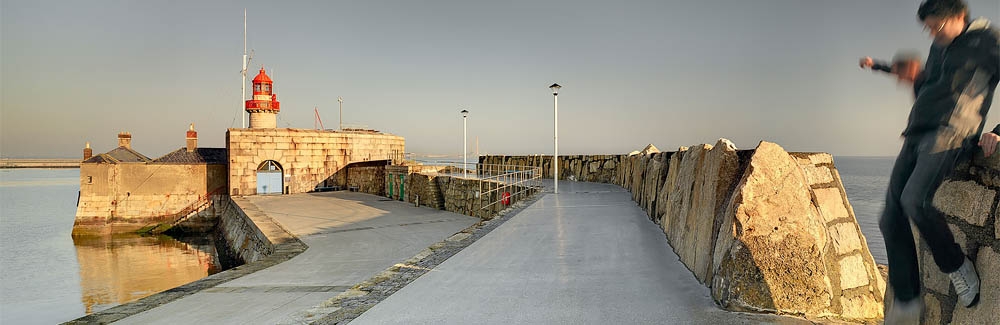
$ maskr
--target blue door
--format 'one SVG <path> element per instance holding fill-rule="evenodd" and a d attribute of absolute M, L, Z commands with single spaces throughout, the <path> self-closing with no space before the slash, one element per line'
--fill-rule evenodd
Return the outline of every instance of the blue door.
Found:
<path fill-rule="evenodd" d="M 282 194 L 282 172 L 265 172 L 261 171 L 257 173 L 257 194 Z"/>
<path fill-rule="evenodd" d="M 258 167 L 257 174 L 257 195 L 272 194 L 283 194 L 283 173 L 280 166 L 275 161 L 267 160 Z"/>

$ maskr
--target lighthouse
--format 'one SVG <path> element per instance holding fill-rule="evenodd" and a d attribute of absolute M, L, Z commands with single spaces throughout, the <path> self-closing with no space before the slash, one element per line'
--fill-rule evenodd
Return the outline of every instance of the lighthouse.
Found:
<path fill-rule="evenodd" d="M 245 109 L 250 115 L 250 129 L 271 128 L 276 128 L 276 116 L 280 109 L 280 104 L 277 100 L 276 96 L 273 92 L 273 82 L 265 72 L 263 66 L 257 75 L 252 81 L 252 87 L 253 97 L 245 102 Z"/>

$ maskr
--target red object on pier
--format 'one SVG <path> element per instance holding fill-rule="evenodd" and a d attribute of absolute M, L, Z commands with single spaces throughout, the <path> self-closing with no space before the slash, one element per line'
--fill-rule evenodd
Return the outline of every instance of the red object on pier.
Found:
<path fill-rule="evenodd" d="M 502 195 L 501 203 L 505 205 L 509 205 L 510 203 L 510 196 L 511 196 L 509 192 L 504 192 Z"/>
<path fill-rule="evenodd" d="M 245 102 L 245 110 L 249 112 L 258 112 L 269 111 L 276 112 L 280 111 L 280 104 L 277 100 L 276 96 L 273 92 L 273 82 L 269 76 L 268 77 L 263 67 L 259 70 L 259 74 L 252 80 L 253 85 L 252 88 L 253 97 Z"/>

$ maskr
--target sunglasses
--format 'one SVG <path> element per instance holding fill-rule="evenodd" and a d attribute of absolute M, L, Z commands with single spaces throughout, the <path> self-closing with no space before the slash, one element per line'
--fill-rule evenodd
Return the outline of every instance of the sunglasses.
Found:
<path fill-rule="evenodd" d="M 942 31 L 944 26 L 946 25 L 947 21 L 943 22 L 942 22 L 939 27 L 935 30 L 935 33 L 937 33 Z M 928 32 L 932 29 L 925 25 L 924 24 L 923 29 L 926 32 Z"/>

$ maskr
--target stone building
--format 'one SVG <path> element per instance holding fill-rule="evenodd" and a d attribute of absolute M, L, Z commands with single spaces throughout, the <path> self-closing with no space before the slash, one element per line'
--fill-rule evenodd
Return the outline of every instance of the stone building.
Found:
<path fill-rule="evenodd" d="M 226 133 L 226 148 L 197 148 L 197 131 L 191 127 L 186 134 L 186 146 L 153 160 L 131 148 L 131 133 L 123 132 L 118 135 L 119 147 L 105 153 L 94 155 L 89 143 L 84 150 L 84 160 L 81 164 L 81 188 L 74 234 L 127 232 L 176 222 L 209 208 L 213 204 L 212 196 L 304 193 L 320 187 L 337 186 L 347 188 L 360 177 L 383 184 L 383 179 L 372 173 L 382 169 L 375 165 L 389 165 L 402 160 L 406 144 L 403 137 L 371 130 L 321 130 L 286 128 L 276 128 L 276 119 L 281 107 L 273 90 L 273 81 L 262 68 L 253 80 L 253 97 L 245 102 L 245 109 L 249 114 L 250 128 L 229 128 Z M 352 164 L 360 168 L 353 177 L 337 177 L 339 171 Z M 379 193 L 379 189 L 373 188 L 366 191 Z"/>
<path fill-rule="evenodd" d="M 250 128 L 244 129 L 231 128 L 227 132 L 227 141 L 230 195 L 245 195 L 306 192 L 314 190 L 317 186 L 336 185 L 346 186 L 348 184 L 330 184 L 330 177 L 350 163 L 379 160 L 402 161 L 405 145 L 404 137 L 368 130 L 341 130 L 337 131 L 284 128 L 276 128 L 275 118 L 281 107 L 273 91 L 273 83 L 262 68 L 253 80 L 253 99 L 245 101 L 245 109 L 250 115 Z"/>
<path fill-rule="evenodd" d="M 197 134 L 192 125 L 186 133 L 186 146 L 155 159 L 151 159 L 131 148 L 131 134 L 127 132 L 118 133 L 119 147 L 94 156 L 89 145 L 84 150 L 84 160 L 80 165 L 80 193 L 73 234 L 128 232 L 153 224 L 170 221 L 202 208 L 209 203 L 211 194 L 225 193 L 227 178 L 225 148 L 197 148 Z"/>

